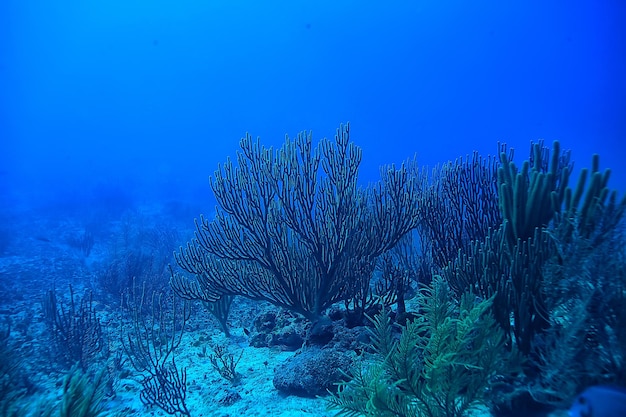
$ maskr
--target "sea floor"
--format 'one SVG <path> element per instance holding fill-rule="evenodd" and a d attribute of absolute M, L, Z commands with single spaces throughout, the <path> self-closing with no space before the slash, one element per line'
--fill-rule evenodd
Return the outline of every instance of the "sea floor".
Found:
<path fill-rule="evenodd" d="M 27 228 L 38 232 L 13 235 L 11 245 L 0 257 L 0 320 L 4 323 L 11 320 L 11 335 L 9 342 L 20 357 L 22 370 L 28 377 L 32 392 L 27 395 L 28 403 L 32 404 L 42 401 L 49 403 L 60 402 L 62 395 L 62 381 L 67 370 L 50 363 L 48 352 L 50 342 L 43 316 L 42 297 L 47 290 L 54 288 L 67 299 L 69 284 L 79 297 L 94 283 L 93 267 L 106 256 L 107 245 L 96 246 L 88 258 L 66 244 L 61 236 L 78 227 L 70 222 L 60 223 L 39 219 L 35 225 L 30 217 Z M 335 412 L 329 412 L 323 399 L 281 395 L 272 385 L 273 368 L 295 353 L 274 348 L 254 348 L 248 346 L 242 327 L 234 327 L 229 339 L 218 329 L 217 322 L 199 306 L 190 321 L 196 330 L 185 331 L 181 344 L 175 351 L 176 363 L 187 370 L 187 406 L 193 416 L 332 416 Z M 141 376 L 126 362 L 128 377 L 114 382 L 114 395 L 106 400 L 107 416 L 119 411 L 128 416 L 168 415 L 157 407 L 147 407 L 140 402 Z M 212 366 L 202 345 L 198 341 L 226 346 L 234 355 L 241 356 L 237 369 L 241 376 L 236 386 L 224 380 Z M 95 296 L 94 304 L 103 326 L 108 329 L 109 349 L 112 355 L 121 349 L 120 340 L 115 329 L 120 312 L 118 307 L 104 303 Z M 230 405 L 224 405 L 226 397 L 237 399 Z M 230 322 L 240 323 L 236 316 Z"/>
<path fill-rule="evenodd" d="M 82 295 L 85 290 L 94 287 L 96 271 L 109 254 L 110 243 L 97 240 L 88 256 L 67 244 L 66 235 L 80 232 L 81 228 L 76 222 L 24 216 L 15 220 L 12 230 L 19 230 L 11 238 L 11 243 L 0 255 L 0 321 L 11 321 L 11 337 L 9 342 L 21 359 L 20 365 L 31 386 L 25 401 L 32 404 L 41 401 L 58 404 L 62 397 L 62 381 L 67 370 L 50 362 L 50 337 L 47 333 L 42 306 L 42 298 L 46 291 L 53 288 L 67 297 L 68 289 L 71 284 L 76 294 Z M 251 313 L 234 307 L 231 316 L 231 337 L 226 338 L 211 315 L 198 306 L 179 347 L 175 350 L 176 364 L 187 369 L 187 406 L 192 416 L 231 417 L 271 416 L 276 417 L 298 416 L 329 417 L 337 414 L 337 410 L 328 410 L 324 398 L 305 398 L 283 395 L 275 389 L 272 382 L 274 368 L 295 353 L 269 347 L 258 348 L 249 346 L 243 328 L 250 325 Z M 156 407 L 148 407 L 140 402 L 141 375 L 125 362 L 125 377 L 114 381 L 111 394 L 106 400 L 106 415 L 147 416 L 167 416 L 165 412 Z M 236 368 L 241 377 L 236 385 L 226 381 L 212 366 L 207 356 L 210 352 L 205 345 L 225 345 L 233 355 L 242 357 Z M 120 351 L 119 323 L 120 311 L 119 304 L 105 302 L 96 296 L 94 302 L 97 313 L 108 334 L 110 354 Z M 477 411 L 474 416 L 486 417 L 491 415 L 486 411 Z M 565 411 L 552 414 L 552 417 L 566 416 Z"/>

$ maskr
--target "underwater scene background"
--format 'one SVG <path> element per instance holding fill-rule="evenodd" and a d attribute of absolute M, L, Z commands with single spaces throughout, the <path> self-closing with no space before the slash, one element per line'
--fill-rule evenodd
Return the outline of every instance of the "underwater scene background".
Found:
<path fill-rule="evenodd" d="M 0 10 L 0 416 L 105 416 L 178 415 L 207 416 L 586 416 L 626 416 L 626 255 L 624 247 L 626 100 L 626 3 L 618 1 L 523 2 L 403 1 L 183 1 L 4 0 Z"/>

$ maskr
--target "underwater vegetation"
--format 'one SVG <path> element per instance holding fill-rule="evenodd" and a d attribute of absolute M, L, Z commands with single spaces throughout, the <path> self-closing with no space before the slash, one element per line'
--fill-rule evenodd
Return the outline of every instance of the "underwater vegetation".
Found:
<path fill-rule="evenodd" d="M 294 140 L 287 139 L 282 147 L 275 152 L 254 141 L 249 135 L 241 141 L 241 151 L 237 156 L 237 168 L 230 160 L 215 172 L 210 184 L 220 207 L 212 221 L 203 217 L 196 223 L 196 239 L 180 250 L 175 259 L 179 266 L 198 278 L 191 281 L 180 275 L 173 275 L 172 286 L 177 293 L 186 298 L 214 302 L 224 295 L 238 295 L 257 300 L 263 300 L 295 312 L 312 321 L 318 320 L 330 306 L 340 301 L 361 298 L 354 306 L 361 309 L 366 306 L 367 288 L 376 258 L 394 246 L 403 236 L 416 227 L 419 219 L 417 176 L 410 174 L 415 165 L 407 163 L 398 168 L 389 167 L 376 185 L 362 190 L 357 183 L 361 151 L 349 139 L 349 125 L 339 128 L 334 141 L 323 140 L 313 149 L 311 134 L 302 133 Z"/>
<path fill-rule="evenodd" d="M 267 348 L 297 353 L 273 369 L 273 386 L 283 394 L 325 398 L 325 405 L 338 415 L 460 417 L 481 409 L 496 415 L 568 408 L 579 393 L 592 386 L 626 385 L 626 260 L 624 228 L 625 200 L 609 187 L 610 170 L 601 170 L 597 154 L 574 182 L 571 155 L 556 141 L 551 148 L 532 142 L 530 156 L 519 164 L 504 144 L 494 158 L 476 154 L 429 169 L 408 160 L 398 166 L 384 166 L 378 182 L 362 187 L 358 177 L 362 150 L 350 140 L 350 126 L 342 124 L 333 140 L 324 139 L 315 145 L 311 132 L 288 138 L 279 149 L 269 148 L 246 134 L 235 158 L 219 166 L 209 182 L 218 204 L 215 214 L 197 219 L 192 239 L 180 246 L 178 228 L 167 222 L 156 224 L 126 213 L 108 230 L 67 243 L 80 252 L 82 266 L 91 279 L 85 290 L 55 284 L 44 293 L 40 304 L 43 373 L 58 375 L 59 401 L 34 403 L 30 415 L 112 415 L 108 405 L 128 379 L 135 383 L 142 405 L 173 415 L 196 415 L 191 400 L 206 382 L 187 379 L 194 366 L 211 371 L 230 388 L 224 397 L 213 401 L 225 408 L 242 399 L 238 387 L 246 380 L 244 349 Z M 14 415 L 36 391 L 13 337 L 31 337 L 28 325 L 7 322 L 0 330 L 0 404 L 3 415 Z M 203 332 L 217 324 L 224 335 L 220 342 Z M 185 360 L 182 350 L 198 347 L 197 362 Z M 105 234 L 112 237 L 104 246 L 100 241 Z M 207 322 L 206 311 L 217 321 Z M 200 300 L 204 310 L 193 307 Z"/>
<path fill-rule="evenodd" d="M 591 169 L 583 169 L 577 183 L 570 187 L 570 152 L 562 152 L 558 141 L 551 150 L 538 143 L 532 144 L 530 158 L 518 167 L 504 145 L 498 158 L 474 157 L 449 163 L 428 174 L 409 161 L 399 167 L 383 168 L 380 182 L 362 190 L 356 182 L 360 151 L 349 140 L 349 125 L 338 128 L 334 143 L 326 140 L 313 149 L 310 136 L 304 133 L 274 152 L 248 136 L 242 140 L 236 167 L 230 160 L 214 174 L 211 185 L 220 207 L 214 218 L 196 221 L 196 238 L 176 254 L 177 264 L 196 278 L 173 274 L 172 287 L 181 296 L 214 304 L 222 297 L 240 296 L 269 302 L 300 314 L 314 322 L 320 320 L 327 308 L 339 301 L 345 302 L 346 313 L 362 317 L 368 312 L 386 310 L 414 286 L 429 290 L 418 297 L 416 317 L 405 322 L 398 343 L 385 339 L 391 325 L 386 317 L 374 317 L 372 369 L 361 370 L 351 383 L 345 383 L 331 404 L 352 414 L 397 415 L 462 416 L 497 381 L 500 389 L 493 391 L 488 405 L 496 409 L 532 407 L 536 404 L 564 405 L 586 386 L 600 382 L 624 383 L 623 339 L 624 313 L 618 307 L 625 297 L 621 226 L 626 201 L 608 188 L 610 170 L 600 171 L 598 155 L 594 156 Z M 414 230 L 422 250 L 417 260 L 413 283 L 396 272 L 383 275 L 385 293 L 374 294 L 372 277 L 380 258 Z M 433 317 L 428 307 L 445 282 L 459 305 L 445 308 L 442 317 Z M 471 338 L 463 341 L 463 317 L 475 317 Z M 432 343 L 444 349 L 430 359 Z M 400 373 L 395 364 L 399 360 L 409 367 Z M 458 370 L 481 370 L 461 377 Z M 483 301 L 475 306 L 466 301 L 474 297 Z M 597 262 L 609 252 L 613 261 Z M 364 376 L 377 376 L 373 387 Z M 448 361 L 448 371 L 434 368 Z M 441 276 L 428 288 L 433 273 Z M 480 336 L 486 329 L 492 337 Z"/>
<path fill-rule="evenodd" d="M 508 376 L 518 371 L 519 357 L 515 349 L 506 349 L 504 333 L 488 312 L 492 305 L 492 299 L 477 301 L 470 292 L 465 293 L 459 301 L 455 299 L 448 284 L 438 275 L 429 286 L 421 290 L 417 297 L 421 309 L 420 315 L 401 327 L 401 333 L 398 338 L 389 315 L 379 314 L 373 318 L 373 326 L 370 330 L 373 352 L 372 357 L 352 371 L 351 380 L 340 384 L 338 393 L 330 397 L 329 402 L 332 408 L 342 410 L 338 415 L 359 416 L 357 415 L 451 417 L 462 416 L 478 406 L 488 403 L 488 398 L 498 381 L 494 377 Z"/>

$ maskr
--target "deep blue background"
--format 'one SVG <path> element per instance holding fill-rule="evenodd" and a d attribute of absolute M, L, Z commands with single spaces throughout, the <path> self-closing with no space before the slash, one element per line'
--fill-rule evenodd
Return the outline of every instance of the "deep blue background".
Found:
<path fill-rule="evenodd" d="M 614 168 L 612 186 L 626 192 L 626 2 L 620 0 L 558 1 L 373 1 L 49 0 L 3 0 L 0 9 L 0 176 L 5 202 L 80 198 L 103 184 L 114 184 L 141 198 L 175 198 L 211 201 L 207 178 L 227 156 L 233 156 L 246 130 L 267 144 L 281 145 L 284 135 L 312 129 L 315 137 L 332 136 L 341 122 L 351 121 L 352 139 L 364 149 L 362 181 L 377 179 L 379 165 L 399 161 L 416 154 L 420 163 L 430 165 L 478 150 L 485 154 L 495 152 L 498 140 L 515 147 L 517 160 L 525 159 L 531 139 L 560 140 L 565 148 L 572 148 L 577 167 L 588 166 L 591 153 L 601 153 L 602 167 Z"/>

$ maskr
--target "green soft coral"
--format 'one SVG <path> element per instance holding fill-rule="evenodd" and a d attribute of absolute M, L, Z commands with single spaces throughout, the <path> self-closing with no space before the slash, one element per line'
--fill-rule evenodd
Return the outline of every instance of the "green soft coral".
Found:
<path fill-rule="evenodd" d="M 58 414 L 63 417 L 97 417 L 105 414 L 103 404 L 106 388 L 106 368 L 102 368 L 92 379 L 86 374 L 82 372 L 78 366 L 74 366 L 67 374 L 64 379 L 63 386 L 63 397 Z"/>
<path fill-rule="evenodd" d="M 437 276 L 431 285 L 418 295 L 423 315 L 403 326 L 399 340 L 393 337 L 391 320 L 385 315 L 378 315 L 373 319 L 374 327 L 371 332 L 374 355 L 354 371 L 351 381 L 340 384 L 338 393 L 329 399 L 330 408 L 340 410 L 336 415 L 395 416 L 460 417 L 480 406 L 488 406 L 486 394 L 494 383 L 496 376 L 509 372 L 518 356 L 504 347 L 505 336 L 489 312 L 492 300 L 478 300 L 468 292 L 459 302 L 454 299 L 447 283 Z"/>

